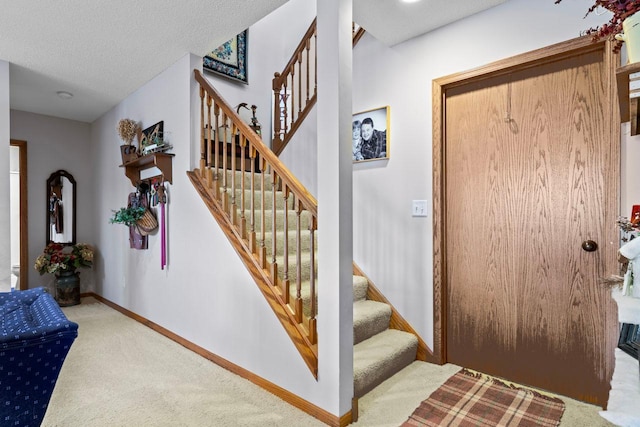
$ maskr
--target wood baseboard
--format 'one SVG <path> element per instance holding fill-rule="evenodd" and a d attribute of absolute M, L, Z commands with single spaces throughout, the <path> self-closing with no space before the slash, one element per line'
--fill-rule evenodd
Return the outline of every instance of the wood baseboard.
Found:
<path fill-rule="evenodd" d="M 212 362 L 249 381 L 269 392 L 277 396 L 289 404 L 332 427 L 344 427 L 352 423 L 352 411 L 350 411 L 340 417 L 336 416 L 269 381 L 191 342 L 163 327 L 93 292 L 81 294 L 81 297 L 92 297 L 128 317 L 142 324 Z"/>

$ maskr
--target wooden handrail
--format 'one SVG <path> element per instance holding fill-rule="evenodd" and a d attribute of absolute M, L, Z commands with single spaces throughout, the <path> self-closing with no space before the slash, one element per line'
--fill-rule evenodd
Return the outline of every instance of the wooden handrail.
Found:
<path fill-rule="evenodd" d="M 317 228 L 317 201 L 262 141 L 258 135 L 217 92 L 199 70 L 194 70 L 194 76 L 200 87 L 201 155 L 199 169 L 188 174 L 194 186 L 230 240 L 313 374 L 317 377 L 317 343 L 316 268 L 314 239 Z M 295 212 L 295 222 L 290 220 L 290 212 Z M 306 227 L 302 227 L 303 213 Z"/>
<path fill-rule="evenodd" d="M 272 150 L 278 156 L 286 146 L 311 110 L 317 99 L 317 66 L 316 43 L 317 32 L 316 19 L 314 19 L 282 72 L 276 72 L 272 81 L 272 86 L 274 101 L 274 111 L 281 114 L 274 114 Z M 365 32 L 363 28 L 354 23 L 352 30 L 352 46 L 356 45 Z M 283 103 L 281 96 L 286 97 Z"/>
<path fill-rule="evenodd" d="M 303 202 L 304 208 L 312 213 L 315 218 L 317 215 L 317 201 L 305 187 L 291 173 L 278 158 L 263 142 L 260 138 L 239 116 L 226 102 L 222 97 L 210 84 L 198 69 L 194 70 L 196 81 L 198 81 L 207 94 L 209 94 L 226 116 L 230 118 L 241 133 L 247 138 L 268 164 L 272 166 L 278 175 L 296 195 Z"/>
<path fill-rule="evenodd" d="M 272 149 L 276 155 L 279 155 L 316 102 L 317 88 L 316 19 L 314 19 L 286 65 L 282 72 L 275 72 L 272 84 L 274 96 L 274 111 L 281 113 L 274 115 Z M 286 98 L 281 109 L 282 97 Z"/>
<path fill-rule="evenodd" d="M 316 19 L 314 19 L 306 32 L 302 38 L 299 44 L 296 48 L 291 58 L 284 68 L 282 73 L 276 73 L 280 78 L 274 78 L 274 81 L 281 85 L 283 77 L 282 76 L 286 74 L 286 70 L 292 69 L 296 63 L 298 54 L 304 50 L 309 39 L 315 35 L 316 29 Z M 276 84 L 274 83 L 274 88 Z"/>

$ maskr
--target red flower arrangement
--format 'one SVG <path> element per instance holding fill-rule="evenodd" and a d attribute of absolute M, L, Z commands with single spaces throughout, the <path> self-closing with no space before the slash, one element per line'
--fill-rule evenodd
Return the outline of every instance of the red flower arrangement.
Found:
<path fill-rule="evenodd" d="M 595 0 L 593 5 L 586 12 L 585 17 L 596 10 L 599 6 L 611 12 L 613 16 L 607 23 L 600 26 L 591 28 L 584 32 L 593 36 L 593 40 L 596 41 L 605 38 L 614 41 L 614 52 L 618 52 L 622 44 L 622 40 L 616 40 L 615 35 L 623 32 L 622 24 L 624 20 L 640 10 L 640 0 Z M 555 4 L 559 3 L 563 0 L 556 0 Z"/>
<path fill-rule="evenodd" d="M 91 267 L 93 262 L 93 248 L 87 244 L 81 243 L 71 246 L 67 246 L 57 243 L 50 243 L 45 248 L 44 252 L 36 260 L 34 267 L 42 276 L 44 273 L 57 274 L 67 271 L 73 271 L 77 268 L 82 267 Z"/>

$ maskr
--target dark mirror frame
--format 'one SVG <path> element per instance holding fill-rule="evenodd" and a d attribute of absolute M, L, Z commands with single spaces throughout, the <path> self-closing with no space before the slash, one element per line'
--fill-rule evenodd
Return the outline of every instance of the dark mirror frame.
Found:
<path fill-rule="evenodd" d="M 51 236 L 50 216 L 49 207 L 51 188 L 56 181 L 63 177 L 67 178 L 73 187 L 72 196 L 72 218 L 71 225 L 72 229 L 71 240 L 70 242 L 58 242 L 63 245 L 75 245 L 76 241 L 76 213 L 77 199 L 76 195 L 77 193 L 76 182 L 73 176 L 65 170 L 58 170 L 50 175 L 46 184 L 46 207 L 45 211 L 46 217 L 46 245 L 53 242 Z"/>

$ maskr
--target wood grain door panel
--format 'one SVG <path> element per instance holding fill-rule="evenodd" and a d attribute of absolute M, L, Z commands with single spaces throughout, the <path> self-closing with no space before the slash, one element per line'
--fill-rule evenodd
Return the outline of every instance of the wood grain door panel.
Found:
<path fill-rule="evenodd" d="M 594 403 L 606 404 L 612 367 L 611 354 L 614 307 L 608 292 L 598 281 L 612 272 L 608 269 L 613 252 L 608 243 L 615 241 L 616 206 L 612 206 L 607 192 L 616 191 L 611 172 L 618 167 L 612 164 L 611 113 L 605 106 L 611 100 L 603 51 L 590 51 L 448 89 L 445 94 L 444 196 L 445 206 L 446 297 L 447 301 L 446 340 L 447 361 Z M 586 253 L 580 245 L 587 238 L 599 242 L 600 250 Z"/>

